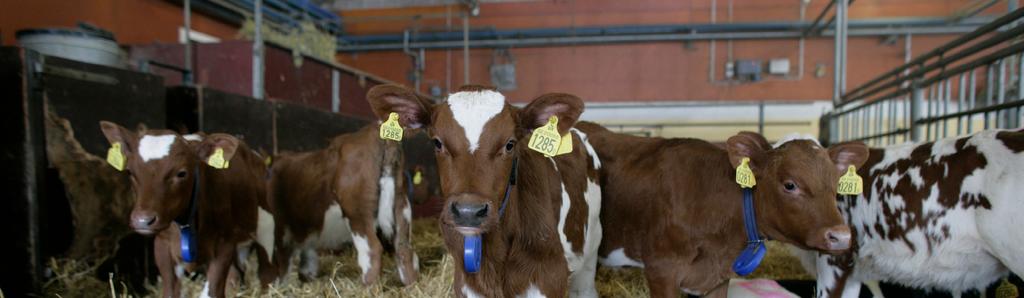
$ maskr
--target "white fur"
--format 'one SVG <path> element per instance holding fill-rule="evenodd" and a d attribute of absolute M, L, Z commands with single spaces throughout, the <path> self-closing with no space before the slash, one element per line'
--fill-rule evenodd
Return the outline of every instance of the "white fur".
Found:
<path fill-rule="evenodd" d="M 357 234 L 353 234 L 353 240 L 355 247 L 357 251 L 357 260 L 362 272 L 362 277 L 365 282 L 366 274 L 371 270 L 370 249 L 367 238 L 361 235 Z"/>
<path fill-rule="evenodd" d="M 403 207 L 402 214 L 404 218 L 407 223 L 411 222 L 412 218 L 412 213 L 411 208 L 409 202 L 406 202 L 406 205 Z"/>
<path fill-rule="evenodd" d="M 182 264 L 178 263 L 179 264 L 175 264 L 174 268 L 175 274 L 179 279 L 185 277 L 185 272 L 186 274 L 185 268 Z"/>
<path fill-rule="evenodd" d="M 147 162 L 151 160 L 156 160 L 161 159 L 169 155 L 172 146 L 176 139 L 176 135 L 145 135 L 139 140 L 138 150 L 139 156 L 143 162 Z"/>
<path fill-rule="evenodd" d="M 485 125 L 488 121 L 503 110 L 505 105 L 505 99 L 503 95 L 497 92 L 488 90 L 470 92 L 468 91 L 454 93 L 449 95 L 447 101 L 455 120 L 463 129 L 469 145 L 469 152 L 472 153 L 479 147 L 479 140 Z"/>
<path fill-rule="evenodd" d="M 644 264 L 636 260 L 629 258 L 625 253 L 623 248 L 619 248 L 612 251 L 605 257 L 600 259 L 600 261 L 603 266 L 614 267 L 636 267 L 643 268 Z"/>
<path fill-rule="evenodd" d="M 419 260 L 418 256 L 414 251 L 413 256 L 413 263 L 414 271 L 419 271 Z"/>
<path fill-rule="evenodd" d="M 258 218 L 257 235 L 256 240 L 259 245 L 263 247 L 270 259 L 274 259 L 275 239 L 275 220 L 272 214 L 260 207 L 258 207 Z"/>
<path fill-rule="evenodd" d="M 381 177 L 379 179 L 379 186 L 380 190 L 379 199 L 379 203 L 377 211 L 377 224 L 380 228 L 385 239 L 391 239 L 394 233 L 394 224 L 395 180 L 391 166 L 386 166 L 383 170 Z"/>
<path fill-rule="evenodd" d="M 483 296 L 478 294 L 474 291 L 467 285 L 464 285 L 462 289 L 463 296 L 467 298 L 482 298 Z"/>
<path fill-rule="evenodd" d="M 569 210 L 572 206 L 569 194 L 566 191 L 564 183 L 561 183 L 561 204 L 559 212 L 559 216 L 558 225 L 557 224 L 559 238 L 563 249 L 563 252 L 571 272 L 575 271 L 575 269 L 583 267 L 582 266 L 583 259 L 572 250 L 572 244 L 565 232 L 565 228 Z"/>
<path fill-rule="evenodd" d="M 197 134 L 187 134 L 182 136 L 185 140 L 189 141 L 198 142 L 203 140 L 202 136 L 201 136 Z"/>
<path fill-rule="evenodd" d="M 199 296 L 201 298 L 209 298 L 209 281 L 205 282 L 204 286 Z"/>
<path fill-rule="evenodd" d="M 571 128 L 570 131 L 574 132 L 580 138 L 582 143 L 586 150 L 588 155 L 592 158 L 592 161 L 594 169 L 601 169 L 601 162 L 598 155 L 593 147 L 589 142 L 587 134 L 575 128 Z"/>
<path fill-rule="evenodd" d="M 819 147 L 821 146 L 819 141 L 813 135 L 807 134 L 796 133 L 792 133 L 785 136 L 774 144 L 773 143 L 773 148 L 777 148 L 788 142 L 796 140 L 807 140 L 811 141 Z"/>
<path fill-rule="evenodd" d="M 522 295 L 518 295 L 517 298 L 546 298 L 546 296 L 542 294 L 538 287 L 534 284 L 531 283 L 529 287 L 527 289 Z"/>
<path fill-rule="evenodd" d="M 1024 274 L 1024 234 L 1016 229 L 1024 224 L 1024 201 L 1020 195 L 1024 190 L 1024 154 L 1015 153 L 994 137 L 998 131 L 985 131 L 969 137 L 967 144 L 974 147 L 988 162 L 983 168 L 976 169 L 961 181 L 942 180 L 937 183 L 926 184 L 920 172 L 922 166 L 934 167 L 941 159 L 957 153 L 955 147 L 956 139 L 942 139 L 931 145 L 932 156 L 921 164 L 915 165 L 905 172 L 885 173 L 878 178 L 884 188 L 893 187 L 901 181 L 909 181 L 917 191 L 927 195 L 921 202 L 922 214 L 911 214 L 905 209 L 907 204 L 902 196 L 889 193 L 878 193 L 874 187 L 866 187 L 864 195 L 857 197 L 855 207 L 846 214 L 851 227 L 857 229 L 859 247 L 856 252 L 855 268 L 843 292 L 843 297 L 855 297 L 862 281 L 881 280 L 918 288 L 950 291 L 956 293 L 983 288 L 1011 271 Z M 960 197 L 976 198 L 986 196 L 992 208 L 966 208 L 962 203 L 950 208 L 939 203 L 939 183 L 961 183 Z M 901 160 L 905 160 L 919 144 L 908 144 L 886 148 L 882 161 L 870 169 L 874 174 Z M 885 233 L 893 229 L 884 219 L 883 206 L 888 213 L 898 216 L 897 224 L 906 231 L 906 239 L 888 240 L 880 237 L 874 227 L 880 223 Z M 818 261 L 819 290 L 830 289 L 836 284 L 832 277 L 839 269 L 828 265 L 827 256 L 821 256 Z M 924 227 L 908 227 L 910 216 L 930 217 Z M 944 174 L 948 174 L 950 164 L 944 164 Z M 841 203 L 840 208 L 846 211 L 847 203 Z M 937 238 L 946 238 L 940 242 L 932 240 Z M 948 229 L 948 239 L 943 230 Z"/>
<path fill-rule="evenodd" d="M 352 234 L 348 219 L 345 218 L 340 207 L 336 202 L 332 202 L 328 209 L 324 212 L 324 219 L 318 239 L 318 246 L 322 248 L 336 249 L 340 249 L 342 244 L 348 243 L 352 238 Z"/>

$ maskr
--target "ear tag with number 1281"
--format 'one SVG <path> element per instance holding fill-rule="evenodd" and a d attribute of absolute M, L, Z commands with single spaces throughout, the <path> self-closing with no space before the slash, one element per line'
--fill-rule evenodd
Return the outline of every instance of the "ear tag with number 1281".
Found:
<path fill-rule="evenodd" d="M 756 181 L 753 173 L 749 166 L 750 159 L 746 157 L 741 159 L 741 164 L 737 167 L 736 172 L 736 181 L 741 187 L 746 188 L 751 188 L 756 185 Z"/>
<path fill-rule="evenodd" d="M 125 164 L 125 157 L 122 152 L 121 146 L 122 146 L 120 142 L 114 142 L 108 150 L 106 161 L 113 167 L 119 171 L 123 171 Z"/>
<path fill-rule="evenodd" d="M 388 120 L 382 123 L 379 130 L 381 139 L 392 140 L 397 141 L 401 141 L 403 137 L 403 129 L 398 121 L 399 115 L 392 111 L 389 115 Z"/>
<path fill-rule="evenodd" d="M 862 193 L 863 189 L 863 180 L 856 172 L 855 166 L 850 165 L 847 171 L 841 178 L 840 176 L 837 192 L 842 195 L 858 195 Z"/>
<path fill-rule="evenodd" d="M 528 144 L 528 148 L 544 154 L 545 156 L 550 157 L 557 155 L 562 141 L 562 136 L 557 132 L 558 118 L 552 115 L 549 119 L 547 124 L 534 130 Z"/>

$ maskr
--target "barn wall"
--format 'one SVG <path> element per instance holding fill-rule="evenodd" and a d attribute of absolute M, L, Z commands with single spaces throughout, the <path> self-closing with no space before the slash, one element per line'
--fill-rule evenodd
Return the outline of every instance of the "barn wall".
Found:
<path fill-rule="evenodd" d="M 518 89 L 505 93 L 515 102 L 525 102 L 540 94 L 558 91 L 576 94 L 590 102 L 761 100 L 826 100 L 832 97 L 833 39 L 826 37 L 806 40 L 803 74 L 797 71 L 798 45 L 797 40 L 745 40 L 732 42 L 734 59 L 755 59 L 790 58 L 791 74 L 789 78 L 765 75 L 763 81 L 750 84 L 733 84 L 713 81 L 724 80 L 724 66 L 728 52 L 727 42 L 716 41 L 715 78 L 709 77 L 710 41 L 698 41 L 688 45 L 678 42 L 535 48 L 512 48 L 511 53 L 516 58 Z M 482 4 L 480 16 L 471 18 L 470 24 L 473 29 L 494 28 L 501 29 L 648 24 L 711 23 L 711 0 L 653 0 L 631 1 L 594 0 L 590 1 L 531 1 Z M 402 21 L 398 16 L 445 14 L 448 10 L 442 7 L 376 9 L 345 11 L 341 14 L 350 22 L 346 28 L 353 34 L 390 34 L 417 27 L 423 30 L 444 30 L 444 17 Z M 904 49 L 902 36 L 893 44 L 883 44 L 878 37 L 851 38 L 848 47 L 848 86 L 853 87 L 903 63 Z M 850 19 L 904 18 L 909 17 L 945 17 L 970 4 L 969 0 L 860 0 L 851 5 Z M 338 54 L 339 61 L 412 86 L 408 75 L 412 68 L 411 59 L 399 51 Z M 731 21 L 736 22 L 774 22 L 800 20 L 800 0 L 767 0 L 763 1 L 734 1 Z M 422 91 L 434 84 L 445 87 L 447 62 L 451 63 L 451 81 L 454 88 L 463 83 L 462 50 L 452 50 L 450 61 L 444 50 L 428 51 Z M 490 84 L 489 69 L 493 50 L 475 48 L 470 55 L 470 83 Z M 913 55 L 920 54 L 952 39 L 952 35 L 913 35 Z M 729 0 L 717 0 L 717 23 L 729 23 Z M 812 1 L 806 12 L 806 19 L 814 18 L 829 1 Z M 1006 4 L 1000 3 L 988 9 L 984 14 L 993 15 L 1006 11 Z M 452 18 L 453 31 L 461 30 L 461 19 Z M 814 71 L 820 64 L 825 70 L 825 75 L 817 78 Z M 460 8 L 454 5 L 450 11 L 458 14 Z"/>
<path fill-rule="evenodd" d="M 178 29 L 183 23 L 181 5 L 169 0 L 48 0 L 0 0 L 0 30 L 3 44 L 8 45 L 15 43 L 15 31 L 28 28 L 45 27 L 74 27 L 80 21 L 91 23 L 114 33 L 120 43 L 135 44 L 157 42 L 174 43 L 178 42 Z M 199 13 L 192 13 L 192 29 L 223 39 L 232 38 L 237 33 L 238 27 Z"/>

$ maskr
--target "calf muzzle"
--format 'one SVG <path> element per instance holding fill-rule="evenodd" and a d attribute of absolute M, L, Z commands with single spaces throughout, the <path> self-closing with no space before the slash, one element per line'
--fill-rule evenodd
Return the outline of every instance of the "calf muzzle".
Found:
<path fill-rule="evenodd" d="M 487 203 L 461 203 L 453 202 L 450 206 L 453 221 L 457 227 L 462 227 L 478 229 L 485 221 L 490 211 Z"/>

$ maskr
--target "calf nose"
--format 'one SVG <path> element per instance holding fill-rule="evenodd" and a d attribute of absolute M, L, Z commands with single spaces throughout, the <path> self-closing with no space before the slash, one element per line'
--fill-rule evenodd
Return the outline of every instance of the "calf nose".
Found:
<path fill-rule="evenodd" d="M 452 203 L 450 209 L 453 216 L 454 223 L 459 226 L 468 227 L 479 227 L 487 216 L 489 212 L 489 208 L 487 204 L 477 203 Z"/>
<path fill-rule="evenodd" d="M 827 229 L 824 236 L 828 250 L 838 251 L 839 250 L 845 250 L 850 248 L 851 236 L 850 228 L 844 225 L 842 226 L 838 226 Z"/>
<path fill-rule="evenodd" d="M 140 230 L 148 230 L 155 223 L 157 218 L 155 214 L 150 212 L 133 212 L 131 216 L 131 225 L 133 229 Z"/>

